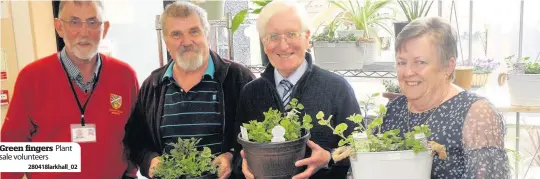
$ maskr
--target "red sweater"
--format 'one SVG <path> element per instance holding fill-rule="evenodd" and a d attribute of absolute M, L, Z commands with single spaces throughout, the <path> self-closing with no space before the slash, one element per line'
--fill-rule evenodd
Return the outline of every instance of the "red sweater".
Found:
<path fill-rule="evenodd" d="M 69 84 L 67 76 L 56 53 L 46 57 L 33 62 L 22 69 L 17 78 L 13 95 L 0 136 L 2 142 L 71 142 L 70 124 L 80 124 L 80 111 Z M 99 75 L 99 80 L 88 104 L 85 113 L 86 124 L 95 124 L 97 141 L 92 143 L 80 143 L 81 149 L 81 173 L 27 173 L 27 178 L 48 178 L 61 179 L 65 178 L 90 179 L 109 179 L 120 178 L 126 169 L 127 163 L 123 155 L 123 148 L 122 141 L 124 134 L 124 127 L 136 101 L 139 85 L 134 70 L 127 64 L 111 57 L 102 55 L 102 69 Z M 82 106 L 90 93 L 86 94 L 74 83 L 73 84 Z M 111 94 L 122 96 L 120 108 L 114 109 L 111 104 Z M 15 178 L 20 179 L 24 173 L 2 173 L 0 178 L 5 179 Z"/>

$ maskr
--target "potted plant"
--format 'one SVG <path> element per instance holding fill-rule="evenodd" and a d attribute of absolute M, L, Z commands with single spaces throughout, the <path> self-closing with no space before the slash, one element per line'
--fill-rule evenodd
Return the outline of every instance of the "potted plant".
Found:
<path fill-rule="evenodd" d="M 530 59 L 530 57 L 526 57 L 522 58 L 523 62 L 520 62 L 516 57 L 515 59 L 513 55 L 506 58 L 505 59 L 511 71 L 510 73 L 501 75 L 499 78 L 503 78 L 506 77 L 508 81 L 508 86 L 510 94 L 510 101 L 511 105 L 516 106 L 540 106 L 540 94 L 535 90 L 540 89 L 540 52 L 534 60 Z"/>
<path fill-rule="evenodd" d="M 446 152 L 443 146 L 432 141 L 427 142 L 427 138 L 431 135 L 431 131 L 427 125 L 415 126 L 412 131 L 405 133 L 401 138 L 399 129 L 390 130 L 380 133 L 383 122 L 383 117 L 386 112 L 386 107 L 380 104 L 376 118 L 367 124 L 364 116 L 356 114 L 351 115 L 347 119 L 358 125 L 350 135 L 346 136 L 342 133 L 351 127 L 344 123 L 339 124 L 334 127 L 331 121 L 332 116 L 325 118 L 324 113 L 320 112 L 315 116 L 320 125 L 328 126 L 334 133 L 342 138 L 337 145 L 341 146 L 333 154 L 334 161 L 339 161 L 350 156 L 351 168 L 353 177 L 357 179 L 368 178 L 388 179 L 399 178 L 429 179 L 431 175 L 432 155 L 435 150 L 441 159 L 446 159 Z M 387 172 L 389 168 L 397 171 Z M 371 96 L 378 96 L 376 94 Z"/>
<path fill-rule="evenodd" d="M 303 110 L 304 106 L 297 101 L 294 97 L 286 107 L 287 113 L 283 114 L 279 111 L 271 108 L 266 112 L 264 112 L 265 119 L 261 121 L 252 120 L 248 123 L 244 123 L 241 127 L 241 132 L 238 136 L 237 140 L 242 146 L 250 170 L 256 178 L 275 178 L 279 176 L 281 178 L 290 178 L 300 172 L 301 168 L 295 166 L 295 162 L 305 157 L 306 144 L 310 137 L 309 130 L 314 126 L 311 124 L 312 120 L 311 115 L 305 114 L 301 118 L 299 110 Z"/>
<path fill-rule="evenodd" d="M 399 0 L 397 1 L 398 3 L 400 8 L 407 19 L 407 21 L 395 22 L 394 23 L 394 33 L 396 38 L 403 28 L 404 27 L 409 23 L 414 20 L 418 18 L 427 16 L 434 1 L 432 0 Z"/>
<path fill-rule="evenodd" d="M 386 99 L 392 100 L 400 96 L 401 96 L 401 91 L 399 85 L 395 84 L 392 80 L 383 80 L 383 84 L 385 87 L 385 92 L 383 93 L 383 97 L 388 98 Z"/>
<path fill-rule="evenodd" d="M 362 59 L 355 59 L 351 60 L 350 57 L 359 57 L 366 53 L 366 48 L 362 45 L 361 41 L 365 39 L 355 37 L 353 33 L 339 35 L 337 34 L 337 30 L 341 23 L 341 22 L 334 18 L 323 30 L 323 32 L 312 37 L 312 46 L 314 54 L 314 63 L 323 68 L 329 70 L 361 70 L 364 64 Z M 345 55 L 348 57 L 339 57 Z"/>
<path fill-rule="evenodd" d="M 218 177 L 215 174 L 218 167 L 211 163 L 215 157 L 211 154 L 211 150 L 205 146 L 201 152 L 197 150 L 196 146 L 200 141 L 202 139 L 184 139 L 178 138 L 178 142 L 171 144 L 173 148 L 171 149 L 170 154 L 164 154 L 158 157 L 161 162 L 157 166 L 154 171 L 154 177 L 162 179 L 214 179 Z"/>
<path fill-rule="evenodd" d="M 391 0 L 365 0 L 362 5 L 358 1 L 352 0 L 346 1 L 328 1 L 333 5 L 339 8 L 342 12 L 337 16 L 337 20 L 341 21 L 343 25 L 354 29 L 350 29 L 352 34 L 364 33 L 356 38 L 367 39 L 363 41 L 359 41 L 360 46 L 362 46 L 366 49 L 364 55 L 357 57 L 362 60 L 364 65 L 368 65 L 374 63 L 379 56 L 380 48 L 380 39 L 376 29 L 381 28 L 392 34 L 388 27 L 384 23 L 385 20 L 393 20 L 393 17 L 387 17 L 382 15 L 382 10 L 388 6 L 391 2 Z M 344 54 L 347 56 L 341 55 L 333 58 L 350 58 L 350 54 Z"/>
<path fill-rule="evenodd" d="M 472 84 L 474 69 L 472 62 L 468 62 L 468 60 L 464 60 L 462 61 L 458 61 L 454 70 L 455 77 L 453 83 L 462 88 L 466 90 L 470 90 L 472 88 Z"/>
<path fill-rule="evenodd" d="M 499 62 L 492 58 L 482 57 L 473 60 L 473 67 L 472 88 L 475 89 L 483 87 L 487 82 L 489 77 L 493 70 L 497 68 L 500 64 Z"/>

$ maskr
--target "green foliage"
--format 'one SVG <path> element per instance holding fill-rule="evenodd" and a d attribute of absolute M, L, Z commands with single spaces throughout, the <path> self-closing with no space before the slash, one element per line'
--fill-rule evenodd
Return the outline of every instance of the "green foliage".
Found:
<path fill-rule="evenodd" d="M 285 109 L 290 111 L 284 114 L 282 114 L 279 110 L 270 108 L 267 112 L 264 112 L 265 119 L 261 122 L 254 120 L 249 121 L 249 123 L 244 123 L 243 125 L 246 129 L 248 134 L 248 138 L 252 141 L 259 143 L 267 143 L 271 142 L 272 136 L 272 129 L 279 124 L 285 129 L 285 134 L 284 136 L 287 142 L 293 140 L 300 138 L 302 134 L 302 129 L 309 131 L 313 127 L 312 123 L 312 119 L 310 115 L 306 114 L 301 118 L 298 114 L 302 113 L 298 110 L 303 110 L 304 106 L 300 103 L 299 104 L 297 99 L 293 98 Z"/>
<path fill-rule="evenodd" d="M 539 54 L 535 60 L 534 61 L 529 58 L 531 57 L 523 57 L 522 59 L 525 64 L 525 74 L 540 74 L 540 60 L 538 57 L 540 57 L 540 52 Z M 505 61 L 508 67 L 511 69 L 515 68 L 517 63 L 518 63 L 518 58 L 514 59 L 515 55 L 512 55 L 505 58 Z"/>
<path fill-rule="evenodd" d="M 421 17 L 427 16 L 434 1 L 432 0 L 425 0 L 427 1 L 421 0 L 398 0 L 399 5 L 401 9 L 407 18 L 409 22 Z"/>
<path fill-rule="evenodd" d="M 326 41 L 330 42 L 349 41 L 355 41 L 358 39 L 351 33 L 344 37 L 337 37 L 335 36 L 335 32 L 331 32 L 329 27 L 325 27 L 325 28 L 322 33 L 319 34 L 313 37 L 313 41 Z"/>
<path fill-rule="evenodd" d="M 271 2 L 271 0 L 254 0 L 250 2 L 252 2 L 257 6 L 255 9 L 251 9 L 251 11 L 250 11 L 247 9 L 242 10 L 236 14 L 235 15 L 233 18 L 231 26 L 232 33 L 234 34 L 234 33 L 244 21 L 247 15 L 248 17 L 249 13 L 255 14 L 259 14 L 263 7 L 265 7 L 267 4 Z"/>
<path fill-rule="evenodd" d="M 322 33 L 317 34 L 311 38 L 315 41 L 326 41 L 330 42 L 347 41 L 355 41 L 358 39 L 352 33 L 347 35 L 347 36 L 342 37 L 338 37 L 336 33 L 337 29 L 341 25 L 341 21 L 340 21 L 336 18 L 340 16 L 341 15 L 338 15 L 324 28 Z"/>
<path fill-rule="evenodd" d="M 530 58 L 525 56 L 524 61 L 526 64 L 525 69 L 525 73 L 528 74 L 540 74 L 540 62 L 538 58 L 534 61 L 530 60 Z"/>
<path fill-rule="evenodd" d="M 245 19 L 248 14 L 248 9 L 244 9 L 237 13 L 233 18 L 231 26 L 233 27 L 231 27 L 233 34 L 238 29 Z"/>
<path fill-rule="evenodd" d="M 178 143 L 168 144 L 174 147 L 169 154 L 164 154 L 158 157 L 160 161 L 154 172 L 154 176 L 159 177 L 165 179 L 175 179 L 181 176 L 184 176 L 188 178 L 201 176 L 207 174 L 215 174 L 217 170 L 216 166 L 211 163 L 215 157 L 211 154 L 211 150 L 205 146 L 201 152 L 197 150 L 196 146 L 200 141 L 202 139 L 195 139 L 193 138 L 184 140 L 178 137 Z"/>
<path fill-rule="evenodd" d="M 343 11 L 338 16 L 340 21 L 341 21 L 346 25 L 350 25 L 354 26 L 356 30 L 364 30 L 364 38 L 372 38 L 378 40 L 379 38 L 374 27 L 380 27 L 382 28 L 391 34 L 394 32 L 390 30 L 384 22 L 386 20 L 393 20 L 393 17 L 385 17 L 380 15 L 381 10 L 389 5 L 393 0 L 365 0 L 363 6 L 357 1 L 353 0 L 343 1 L 328 1 L 333 5 L 341 9 Z"/>
<path fill-rule="evenodd" d="M 387 113 L 385 105 L 380 105 L 377 114 L 376 118 L 366 125 L 366 121 L 364 116 L 357 114 L 353 114 L 346 119 L 358 125 L 349 136 L 345 136 L 344 133 L 348 127 L 345 123 L 338 124 L 335 128 L 331 125 L 331 120 L 332 116 L 329 116 L 326 120 L 323 112 L 319 112 L 316 117 L 320 125 L 328 126 L 332 130 L 334 134 L 340 136 L 342 139 L 338 142 L 339 147 L 347 145 L 352 146 L 355 152 L 376 152 L 393 151 L 412 150 L 415 152 L 426 151 L 427 149 L 425 144 L 427 137 L 431 136 L 431 131 L 427 125 L 415 126 L 412 131 L 405 133 L 403 138 L 398 135 L 402 132 L 398 129 L 388 130 L 383 133 L 379 133 L 381 130 L 383 122 L 383 116 Z M 370 104 L 374 97 L 378 96 L 378 92 L 369 97 L 365 104 Z M 422 140 L 416 139 L 422 136 Z"/>
<path fill-rule="evenodd" d="M 400 85 L 394 84 L 392 80 L 383 80 L 383 85 L 385 86 L 386 92 L 399 93 L 401 93 L 399 86 Z"/>

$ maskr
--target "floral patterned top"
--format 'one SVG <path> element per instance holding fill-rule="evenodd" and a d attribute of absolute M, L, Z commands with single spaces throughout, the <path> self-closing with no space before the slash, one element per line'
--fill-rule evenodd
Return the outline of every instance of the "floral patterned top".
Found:
<path fill-rule="evenodd" d="M 407 132 L 415 126 L 426 124 L 430 127 L 432 135 L 427 139 L 436 142 L 445 146 L 448 157 L 443 160 L 438 158 L 438 156 L 434 156 L 433 161 L 431 179 L 504 179 L 511 178 L 510 168 L 507 155 L 504 149 L 505 124 L 502 115 L 498 113 L 492 104 L 486 99 L 477 96 L 467 91 L 463 91 L 445 102 L 438 107 L 421 113 L 409 113 L 407 100 L 405 96 L 401 96 L 389 102 L 387 106 L 388 110 L 382 128 L 383 132 L 388 130 L 399 129 L 403 133 Z"/>

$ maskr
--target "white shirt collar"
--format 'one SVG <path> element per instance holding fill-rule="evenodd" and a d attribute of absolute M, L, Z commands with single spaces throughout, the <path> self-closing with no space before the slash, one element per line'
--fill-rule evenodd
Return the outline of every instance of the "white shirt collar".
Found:
<path fill-rule="evenodd" d="M 297 68 L 295 72 L 294 72 L 287 78 L 286 79 L 294 85 L 298 82 L 303 75 L 307 69 L 307 61 L 304 59 L 301 65 Z M 279 72 L 275 67 L 274 69 L 274 75 L 276 87 L 280 85 L 281 80 L 285 79 Z"/>

